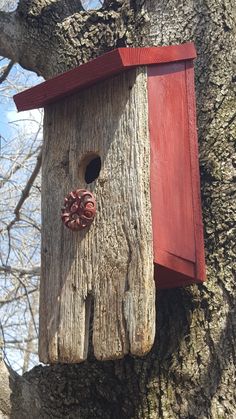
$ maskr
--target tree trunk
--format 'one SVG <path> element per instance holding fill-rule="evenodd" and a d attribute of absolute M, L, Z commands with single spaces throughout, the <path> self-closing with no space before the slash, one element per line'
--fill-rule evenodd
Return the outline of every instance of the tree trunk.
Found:
<path fill-rule="evenodd" d="M 150 353 L 143 358 L 128 357 L 114 362 L 100 362 L 93 359 L 78 365 L 39 366 L 24 375 L 10 380 L 11 409 L 3 406 L 0 399 L 0 408 L 8 417 L 20 419 L 29 418 L 151 418 L 232 419 L 236 417 L 235 383 L 235 313 L 233 263 L 235 256 L 235 247 L 231 244 L 235 234 L 234 212 L 235 201 L 233 201 L 236 159 L 233 153 L 233 142 L 235 134 L 235 98 L 233 90 L 236 78 L 233 72 L 233 55 L 235 51 L 235 13 L 233 0 L 166 1 L 146 0 L 142 8 L 141 2 L 107 1 L 107 8 L 98 12 L 80 12 L 65 8 L 60 12 L 60 2 L 24 0 L 10 18 L 0 11 L 0 19 L 4 24 L 4 30 L 0 29 L 1 36 L 10 44 L 7 53 L 0 41 L 0 51 L 46 77 L 65 70 L 102 52 L 117 46 L 130 45 L 164 45 L 193 40 L 197 46 L 196 79 L 202 196 L 207 264 L 207 282 L 203 285 L 157 292 L 157 322 L 156 341 Z M 18 55 L 7 36 L 7 21 L 17 19 L 17 30 L 26 37 L 17 41 Z M 7 376 L 6 371 L 0 378 L 4 384 Z M 46 48 L 42 58 L 42 43 Z M 71 2 L 74 8 L 77 2 Z M 47 25 L 51 18 L 52 25 Z"/>

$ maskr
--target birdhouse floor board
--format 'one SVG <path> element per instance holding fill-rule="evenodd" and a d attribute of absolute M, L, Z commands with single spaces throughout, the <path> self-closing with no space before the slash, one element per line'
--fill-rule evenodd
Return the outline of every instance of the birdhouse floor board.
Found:
<path fill-rule="evenodd" d="M 154 263 L 158 264 L 158 265 L 166 267 L 170 269 L 188 276 L 194 278 L 195 276 L 195 262 L 190 261 L 170 253 L 164 250 L 158 249 L 156 249 L 156 253 L 154 259 Z M 163 285 L 164 287 L 164 282 Z"/>
<path fill-rule="evenodd" d="M 163 265 L 155 264 L 154 271 L 154 276 L 157 288 L 160 290 L 164 289 L 168 289 L 180 287 L 183 287 L 191 285 L 194 283 L 202 283 L 202 281 L 195 278 L 193 282 L 193 276 L 191 275 L 189 276 L 174 270 L 164 267 Z"/>
<path fill-rule="evenodd" d="M 145 68 L 139 67 L 87 89 L 45 109 L 42 179 L 42 273 L 40 289 L 40 327 L 39 352 L 40 360 L 46 363 L 65 362 L 81 362 L 87 358 L 89 330 L 91 327 L 94 353 L 97 358 L 102 360 L 122 358 L 125 354 L 144 355 L 152 348 L 155 332 L 155 290 L 153 256 L 150 187 L 150 146 L 148 129 L 147 77 Z M 61 223 L 60 209 L 68 192 L 79 187 L 88 189 L 95 195 L 97 204 L 97 214 L 89 229 L 74 233 Z M 85 182 L 82 170 L 80 166 L 86 157 L 91 152 L 101 157 L 101 170 L 97 179 L 88 186 Z"/>

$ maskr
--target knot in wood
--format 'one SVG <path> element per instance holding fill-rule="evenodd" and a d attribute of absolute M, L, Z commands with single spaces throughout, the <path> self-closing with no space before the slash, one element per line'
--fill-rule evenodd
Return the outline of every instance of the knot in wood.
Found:
<path fill-rule="evenodd" d="M 65 198 L 64 202 L 64 206 L 62 209 L 62 213 L 61 218 L 66 227 L 67 227 L 73 231 L 81 230 L 89 226 L 92 222 L 95 216 L 96 212 L 96 202 L 94 197 L 92 193 L 84 189 L 78 189 L 69 193 Z"/>

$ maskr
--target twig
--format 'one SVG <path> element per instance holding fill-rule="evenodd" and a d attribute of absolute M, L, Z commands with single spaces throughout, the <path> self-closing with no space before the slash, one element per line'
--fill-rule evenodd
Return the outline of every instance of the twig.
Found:
<path fill-rule="evenodd" d="M 37 337 L 38 339 L 38 332 L 34 317 L 34 315 L 30 301 L 29 294 L 26 286 L 20 278 L 18 276 L 18 280 L 24 289 L 26 294 L 27 299 L 30 312 L 31 316 L 35 331 Z"/>
<path fill-rule="evenodd" d="M 0 323 L 0 328 L 2 336 L 2 344 L 0 339 L 0 355 L 2 350 L 2 352 L 4 356 L 4 358 L 7 362 L 9 366 L 11 365 L 9 360 L 6 354 L 5 347 L 5 336 L 3 326 L 1 320 Z"/>
<path fill-rule="evenodd" d="M 39 156 L 38 154 L 36 165 L 25 187 L 22 192 L 21 197 L 14 211 L 15 217 L 8 225 L 7 227 L 8 233 L 12 227 L 16 222 L 20 220 L 20 211 L 25 201 L 28 197 L 32 186 L 39 172 L 41 167 L 42 157 L 42 151 L 40 151 Z"/>
<path fill-rule="evenodd" d="M 18 344 L 23 344 L 29 342 L 35 341 L 38 338 L 34 337 L 31 337 L 33 338 L 28 338 L 21 340 L 14 339 L 10 340 L 5 339 L 5 345 Z"/>
<path fill-rule="evenodd" d="M 9 74 L 11 70 L 15 63 L 13 63 L 15 62 L 11 60 L 6 67 L 3 68 L 3 71 L 1 76 L 0 77 L 0 84 L 4 82 Z"/>
<path fill-rule="evenodd" d="M 22 168 L 24 163 L 35 154 L 36 154 L 37 151 L 41 150 L 41 146 L 40 146 L 36 148 L 38 149 L 28 153 L 21 162 L 18 163 L 14 162 L 15 166 L 13 164 L 13 167 L 8 174 L 4 175 L 3 179 L 0 182 L 0 188 L 2 188 L 7 181 L 9 181 L 12 176 L 13 175 L 20 169 Z M 37 131 L 39 132 L 41 128 Z M 39 133 L 35 134 L 38 135 L 38 134 Z"/>
<path fill-rule="evenodd" d="M 4 266 L 0 266 L 0 272 L 16 274 L 20 274 L 22 276 L 39 276 L 40 274 L 40 266 L 36 266 L 30 269 L 25 269 L 3 265 Z"/>

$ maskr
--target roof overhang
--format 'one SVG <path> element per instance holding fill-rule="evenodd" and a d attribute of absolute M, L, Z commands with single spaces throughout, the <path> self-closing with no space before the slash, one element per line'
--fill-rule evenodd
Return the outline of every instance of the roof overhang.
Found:
<path fill-rule="evenodd" d="M 159 47 L 127 48 L 119 48 L 104 54 L 67 72 L 63 73 L 36 86 L 26 90 L 14 96 L 14 100 L 17 107 L 18 111 L 22 111 L 44 107 L 49 104 L 57 101 L 96 83 L 134 67 L 148 65 L 196 59 L 196 51 L 193 43 L 186 43 L 178 45 Z"/>

